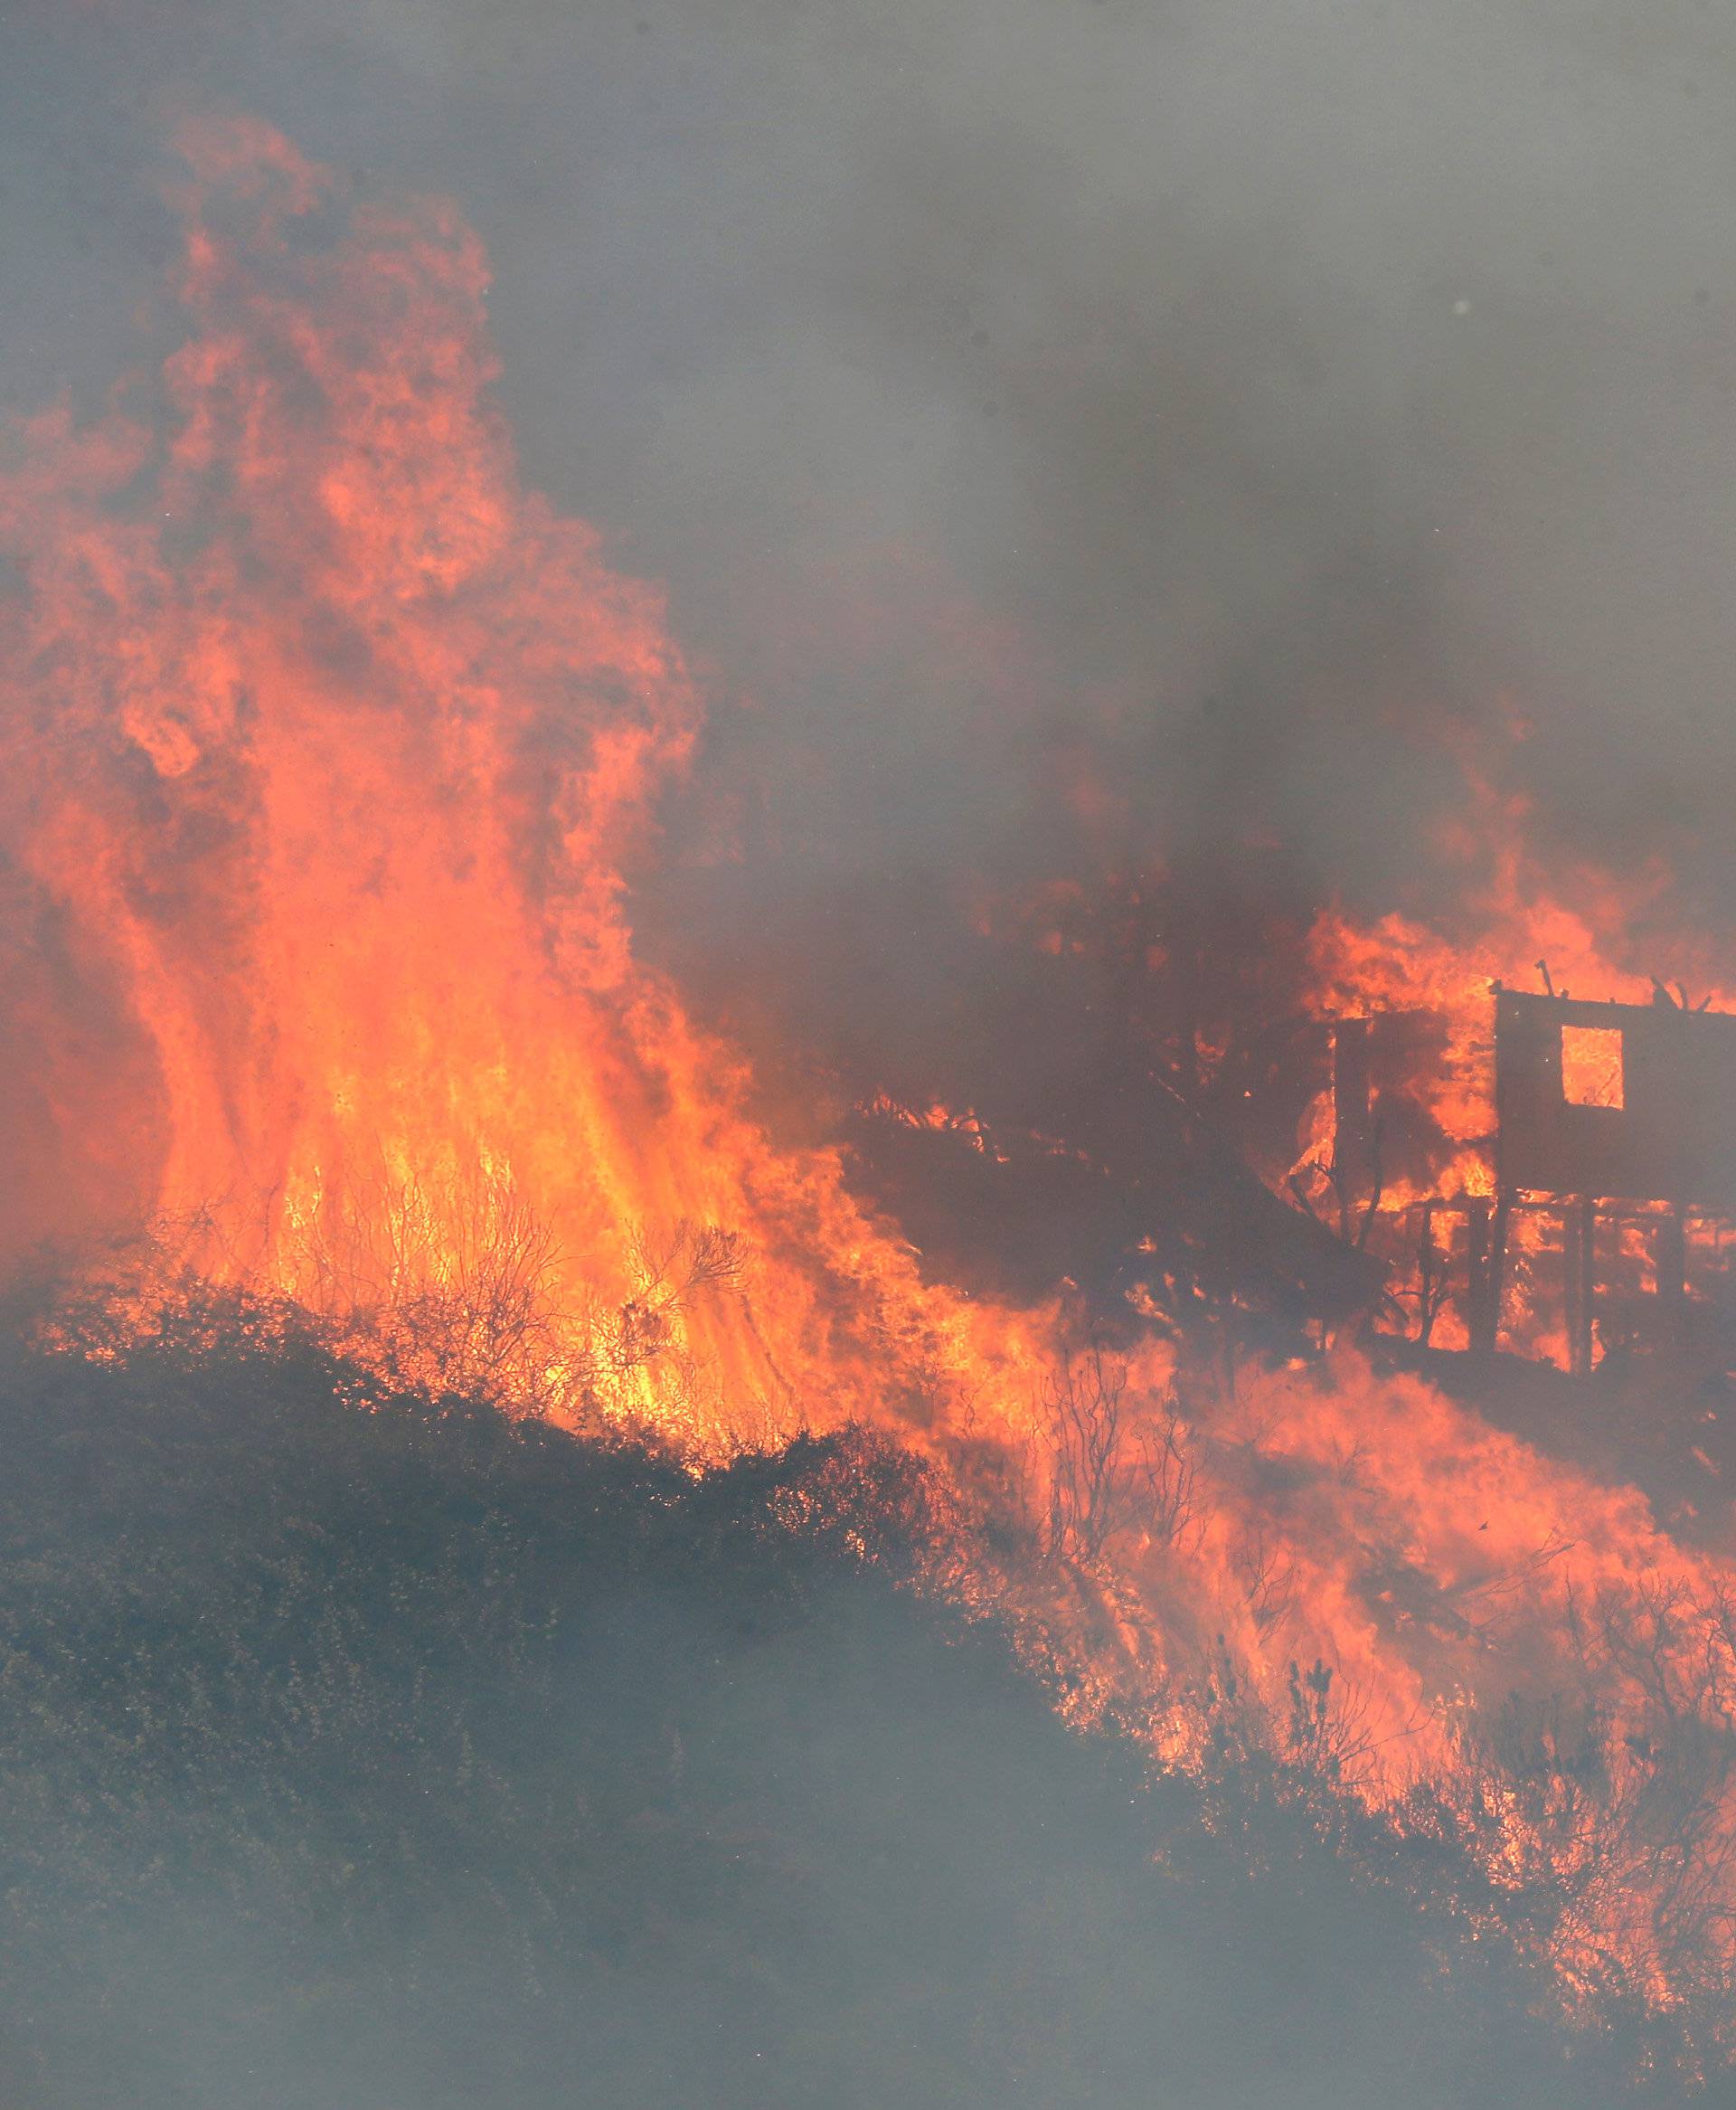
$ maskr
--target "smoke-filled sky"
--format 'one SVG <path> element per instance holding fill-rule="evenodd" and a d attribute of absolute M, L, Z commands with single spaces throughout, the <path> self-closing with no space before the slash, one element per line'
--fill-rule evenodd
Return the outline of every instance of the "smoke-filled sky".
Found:
<path fill-rule="evenodd" d="M 1696 0 L 1462 6 L 1123 0 L 11 0 L 0 73 L 0 407 L 29 412 L 65 386 L 93 402 L 165 326 L 149 298 L 175 250 L 167 138 L 188 111 L 246 109 L 372 191 L 448 194 L 487 244 L 504 397 L 530 478 L 601 528 L 615 563 L 667 584 L 673 628 L 711 689 L 711 741 L 641 921 L 692 980 L 709 964 L 719 1002 L 788 1008 L 845 1053 L 964 970 L 948 943 L 975 893 L 1201 854 L 1283 852 L 1284 885 L 1308 898 L 1340 888 L 1370 909 L 1428 900 L 1427 823 L 1457 795 L 1462 758 L 1537 795 L 1536 839 L 1680 872 L 1685 918 L 1715 928 L 1735 897 L 1736 715 L 1727 697 L 1736 544 L 1735 31 Z"/>

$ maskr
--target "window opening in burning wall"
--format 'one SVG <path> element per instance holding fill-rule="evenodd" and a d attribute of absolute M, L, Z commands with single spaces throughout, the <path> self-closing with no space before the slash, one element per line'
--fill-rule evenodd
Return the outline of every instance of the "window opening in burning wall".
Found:
<path fill-rule="evenodd" d="M 1563 1025 L 1561 1029 L 1561 1071 L 1563 1098 L 1568 1104 L 1620 1110 L 1624 1105 L 1623 1034 L 1619 1028 Z"/>

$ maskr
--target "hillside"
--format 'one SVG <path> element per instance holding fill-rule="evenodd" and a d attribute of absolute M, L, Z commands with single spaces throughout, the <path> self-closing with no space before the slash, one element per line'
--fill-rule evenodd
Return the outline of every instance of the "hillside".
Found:
<path fill-rule="evenodd" d="M 917 1470 L 866 1439 L 813 1442 L 697 1480 L 641 1451 L 585 1443 L 477 1409 L 383 1398 L 318 1351 L 240 1346 L 213 1355 L 156 1351 L 101 1366 L 9 1348 L 0 1366 L 1 1935 L 8 2102 L 28 2110 L 428 2110 L 654 2105 L 671 2110 L 929 2110 L 934 2107 L 1415 2110 L 1632 2101 L 1597 2044 L 1576 2056 L 1524 2012 L 1540 1991 L 1514 1963 L 1387 1890 L 1354 1886 L 1307 1824 L 1250 1782 L 1236 1811 L 1175 1781 L 1146 1785 L 1132 1745 L 1066 1731 L 1000 1634 L 905 1586 L 929 1525 Z"/>

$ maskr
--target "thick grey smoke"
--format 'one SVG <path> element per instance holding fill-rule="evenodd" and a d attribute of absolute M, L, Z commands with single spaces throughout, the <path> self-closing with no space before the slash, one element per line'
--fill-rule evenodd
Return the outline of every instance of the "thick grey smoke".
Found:
<path fill-rule="evenodd" d="M 649 940 L 737 1012 L 788 1016 L 856 1067 L 974 970 L 956 943 L 972 893 L 1165 860 L 1234 867 L 1258 845 L 1287 899 L 1342 888 L 1370 907 L 1428 898 L 1424 824 L 1458 782 L 1443 727 L 1481 728 L 1488 763 L 1538 794 L 1537 835 L 1628 865 L 1669 856 L 1686 917 L 1716 926 L 1736 896 L 1725 813 L 1736 780 L 1736 720 L 1725 695 L 1736 522 L 1736 283 L 1731 277 L 1732 36 L 1700 5 L 1228 5 L 1225 0 L 278 0 L 14 1 L 0 78 L 9 294 L 0 318 L 0 393 L 18 412 L 62 385 L 96 393 L 138 351 L 130 326 L 173 240 L 152 191 L 173 114 L 212 103 L 251 109 L 369 186 L 452 194 L 490 246 L 505 399 L 533 479 L 605 529 L 618 563 L 668 582 L 675 628 L 715 688 L 712 743 L 644 914 Z"/>

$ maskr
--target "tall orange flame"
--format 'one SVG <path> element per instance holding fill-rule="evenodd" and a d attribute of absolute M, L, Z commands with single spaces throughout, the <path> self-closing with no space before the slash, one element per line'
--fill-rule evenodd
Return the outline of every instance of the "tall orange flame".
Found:
<path fill-rule="evenodd" d="M 777 1426 L 873 1410 L 952 1372 L 1015 1382 L 1018 1333 L 920 1283 L 910 1250 L 849 1202 L 832 1158 L 774 1153 L 741 1112 L 738 1066 L 633 956 L 621 911 L 622 860 L 644 835 L 653 798 L 690 752 L 699 705 L 653 592 L 609 571 L 592 533 L 524 489 L 489 388 L 481 248 L 446 206 L 364 207 L 335 232 L 325 224 L 330 181 L 265 127 L 237 120 L 189 130 L 184 301 L 192 334 L 168 361 L 155 411 L 78 430 L 63 409 L 38 420 L 0 494 L 0 519 L 32 591 L 9 636 L 6 835 L 31 879 L 124 987 L 159 1078 L 153 1206 L 172 1218 L 207 1218 L 195 1257 L 207 1272 L 266 1279 L 314 1306 L 383 1304 L 461 1276 L 528 1219 L 551 1241 L 536 1258 L 558 1302 L 644 1298 L 647 1261 L 682 1224 L 723 1225 L 750 1236 L 760 1263 L 740 1296 L 693 1301 L 675 1317 L 694 1433 L 730 1400 L 760 1403 Z"/>

